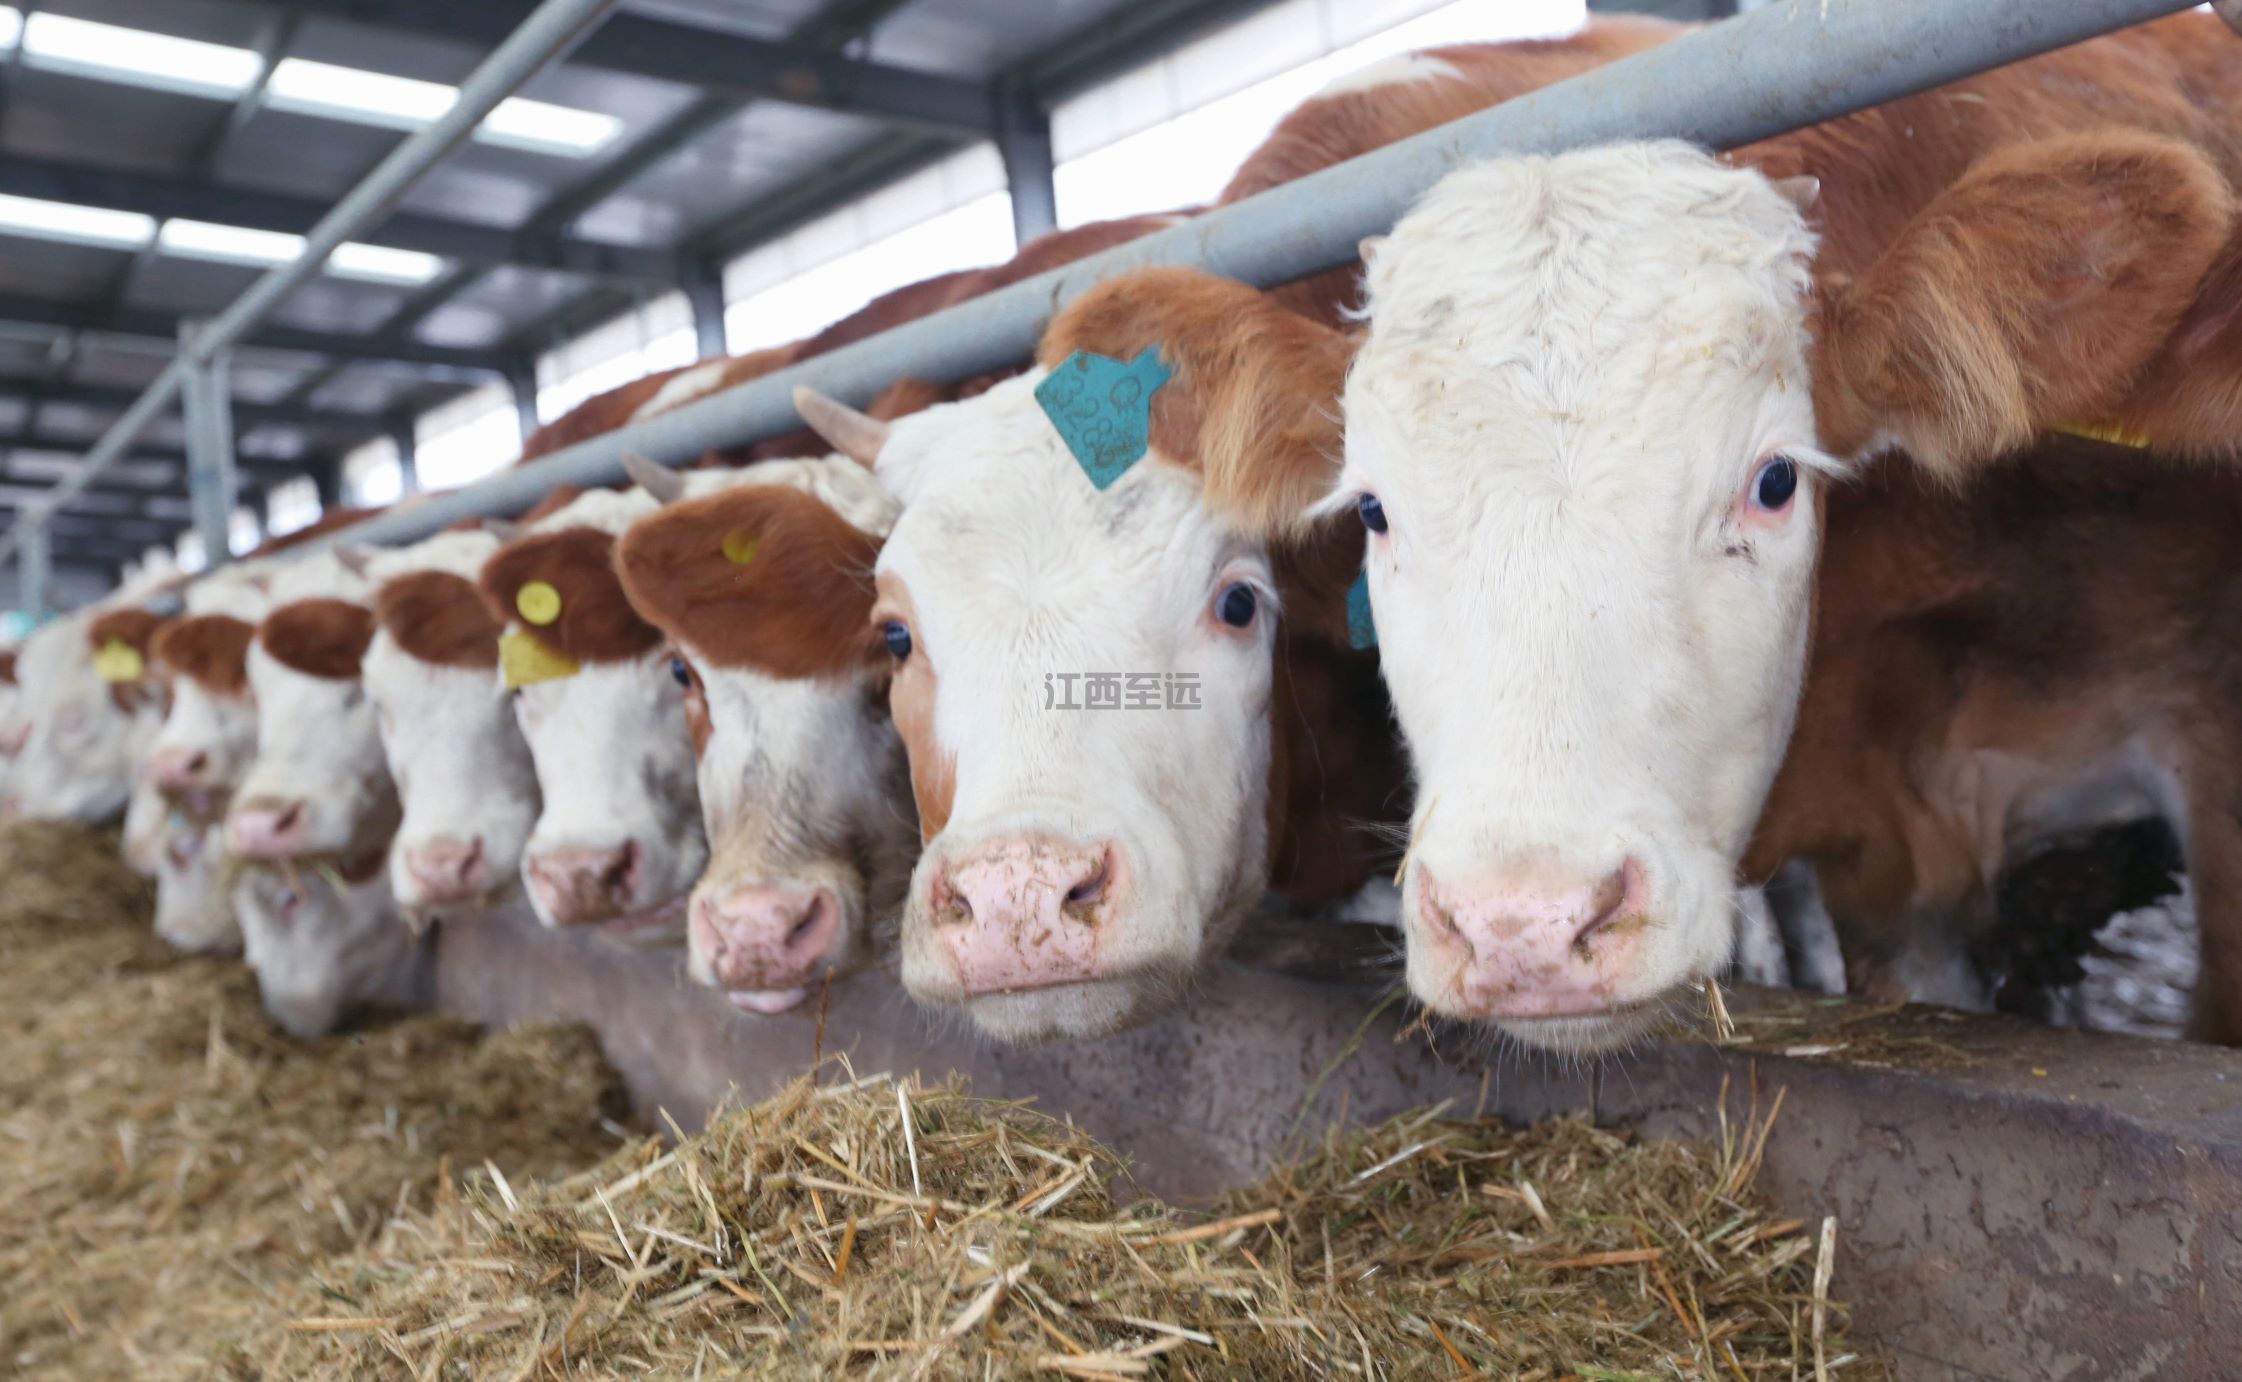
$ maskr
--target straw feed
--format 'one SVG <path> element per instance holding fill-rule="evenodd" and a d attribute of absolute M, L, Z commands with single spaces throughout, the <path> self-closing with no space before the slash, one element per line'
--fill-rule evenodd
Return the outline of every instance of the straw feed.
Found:
<path fill-rule="evenodd" d="M 1638 1141 L 1568 1118 L 1520 1131 L 1430 1111 L 1368 1131 L 1335 1135 L 1312 1157 L 1198 1215 L 1130 1196 L 1119 1160 L 1076 1129 L 1016 1106 L 878 1078 L 820 1089 L 806 1079 L 760 1107 L 726 1113 L 669 1151 L 651 1140 L 586 1173 L 539 1188 L 487 1179 L 427 1214 L 393 1219 L 372 1249 L 326 1264 L 239 1348 L 239 1376 L 598 1377 L 626 1375 L 1228 1377 L 1805 1377 L 1822 1364 L 1847 1378 L 1881 1375 L 1876 1362 L 1847 1355 L 1816 1259 L 1824 1229 L 1775 1219 L 1749 1191 L 1767 1123 L 1748 1124 L 1718 1147 Z"/>
<path fill-rule="evenodd" d="M 239 1329 L 277 1282 L 300 1280 L 308 1262 L 366 1242 L 400 1206 L 425 1201 L 459 1169 L 490 1161 L 523 1175 L 557 1174 L 598 1159 L 617 1144 L 600 1125 L 601 1109 L 620 1107 L 620 1089 L 582 1029 L 531 1029 L 487 1039 L 451 1019 L 419 1018 L 306 1046 L 278 1037 L 257 1008 L 254 980 L 239 963 L 187 958 L 168 950 L 149 930 L 147 889 L 120 864 L 115 836 L 31 822 L 0 827 L 0 1372 L 76 1377 L 208 1375 L 199 1341 Z"/>

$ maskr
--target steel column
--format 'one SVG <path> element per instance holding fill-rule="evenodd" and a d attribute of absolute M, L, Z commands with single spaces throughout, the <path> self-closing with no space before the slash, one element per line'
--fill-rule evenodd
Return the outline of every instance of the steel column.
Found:
<path fill-rule="evenodd" d="M 52 573 L 50 538 L 45 514 L 31 514 L 18 521 L 24 535 L 19 568 L 21 609 L 35 620 L 45 614 Z"/>
<path fill-rule="evenodd" d="M 721 273 L 707 264 L 696 264 L 680 275 L 679 285 L 690 306 L 699 356 L 704 359 L 728 354 L 724 293 Z"/>
<path fill-rule="evenodd" d="M 1051 315 L 1102 280 L 1149 265 L 1188 265 L 1266 287 L 1352 261 L 1362 237 L 1387 231 L 1436 181 L 1460 166 L 1499 155 L 1549 152 L 1623 139 L 1676 138 L 1727 149 L 1839 116 L 2193 6 L 2186 0 L 2087 0 L 2020 6 L 2009 0 L 1788 0 L 1705 29 L 1138 240 L 540 459 L 359 528 L 352 540 L 373 543 L 413 541 L 465 516 L 520 513 L 558 484 L 603 485 L 621 481 L 626 452 L 672 466 L 797 427 L 791 391 L 803 384 L 860 406 L 899 377 L 954 380 L 1027 360 Z"/>
<path fill-rule="evenodd" d="M 538 388 L 535 364 L 523 363 L 508 369 L 506 376 L 517 414 L 518 427 L 521 439 L 525 444 L 541 425 L 537 405 Z"/>
<path fill-rule="evenodd" d="M 188 445 L 188 486 L 195 528 L 202 540 L 207 567 L 213 570 L 230 560 L 230 531 L 236 491 L 231 403 L 229 391 L 230 352 L 221 350 L 199 360 L 187 357 L 183 396 Z M 193 321 L 182 323 L 182 350 L 201 325 Z"/>
<path fill-rule="evenodd" d="M 406 416 L 392 419 L 388 431 L 397 456 L 400 473 L 400 491 L 404 494 L 416 493 L 420 487 L 417 469 L 417 430 L 414 417 Z"/>
<path fill-rule="evenodd" d="M 998 97 L 998 145 L 1006 173 L 1017 243 L 1022 245 L 1057 228 L 1053 149 L 1047 114 L 1030 93 L 1007 91 Z"/>

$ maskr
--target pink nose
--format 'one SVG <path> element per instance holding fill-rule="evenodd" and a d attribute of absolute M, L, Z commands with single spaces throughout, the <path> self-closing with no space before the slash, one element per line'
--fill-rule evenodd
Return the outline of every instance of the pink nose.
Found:
<path fill-rule="evenodd" d="M 1099 919 L 1118 887 L 1119 855 L 1111 845 L 1088 846 L 1033 836 L 988 842 L 962 859 L 936 869 L 930 897 L 936 932 L 962 989 L 968 994 L 1046 987 L 1097 978 L 1101 972 Z"/>
<path fill-rule="evenodd" d="M 174 747 L 158 751 L 150 761 L 150 777 L 156 787 L 164 793 L 185 793 L 207 786 L 211 765 L 209 753 L 199 750 Z"/>
<path fill-rule="evenodd" d="M 1487 1019 L 1586 1016 L 1608 1011 L 1624 983 L 1642 935 L 1641 919 L 1645 896 L 1641 866 L 1632 860 L 1599 881 L 1580 885 L 1500 879 L 1469 889 L 1451 889 L 1419 868 L 1414 942 L 1427 944 L 1452 967 L 1454 989 L 1465 1011 Z"/>
<path fill-rule="evenodd" d="M 422 903 L 452 903 L 477 899 L 490 889 L 489 871 L 480 837 L 464 841 L 449 837 L 436 837 L 405 852 L 405 867 Z"/>
<path fill-rule="evenodd" d="M 841 909 L 831 891 L 745 884 L 718 894 L 695 896 L 690 921 L 690 945 L 705 959 L 716 982 L 739 1006 L 766 1013 L 783 1011 L 802 1001 L 817 973 L 835 953 L 842 929 Z"/>
<path fill-rule="evenodd" d="M 262 859 L 286 858 L 301 852 L 307 828 L 309 812 L 305 802 L 262 799 L 241 804 L 228 814 L 226 826 L 229 849 L 239 857 Z"/>
<path fill-rule="evenodd" d="M 533 896 L 548 919 L 556 925 L 590 925 L 618 918 L 631 913 L 640 854 L 636 841 L 628 841 L 618 848 L 574 847 L 546 851 L 527 859 L 525 870 Z"/>

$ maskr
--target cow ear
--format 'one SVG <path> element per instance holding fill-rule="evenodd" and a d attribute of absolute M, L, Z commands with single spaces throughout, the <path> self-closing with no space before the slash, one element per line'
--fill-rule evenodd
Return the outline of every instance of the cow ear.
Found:
<path fill-rule="evenodd" d="M 2115 408 L 2189 306 L 2233 227 L 2233 202 L 2219 173 L 2195 151 L 2178 142 L 2121 131 L 2023 145 L 1989 157 L 1922 209 L 1856 281 L 1826 284 L 1820 308 L 1814 397 L 1825 446 L 1839 454 L 1856 454 L 1882 439 L 1896 441 L 1921 463 L 1950 479 L 2025 443 L 2039 430 L 2100 417 Z"/>

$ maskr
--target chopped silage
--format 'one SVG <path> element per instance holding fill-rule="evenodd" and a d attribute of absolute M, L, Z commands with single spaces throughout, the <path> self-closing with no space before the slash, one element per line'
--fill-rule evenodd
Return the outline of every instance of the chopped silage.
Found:
<path fill-rule="evenodd" d="M 600 1116 L 621 1109 L 621 1090 L 583 1028 L 531 1028 L 489 1039 L 453 1019 L 418 1017 L 306 1045 L 279 1036 L 258 1011 L 253 978 L 239 962 L 182 957 L 152 935 L 147 888 L 120 863 L 115 835 L 18 821 L 0 829 L 0 1372 L 73 1377 L 207 1377 L 211 1341 L 239 1331 L 278 1287 L 301 1279 L 309 1263 L 369 1241 L 385 1220 L 489 1162 L 521 1176 L 564 1174 L 616 1147 Z"/>
<path fill-rule="evenodd" d="M 476 1377 L 695 1375 L 941 1377 L 1036 1374 L 1087 1377 L 1814 1377 L 1818 1314 L 1824 1370 L 1850 1378 L 1882 1375 L 1838 1340 L 1843 1314 L 1816 1290 L 1819 1226 L 1780 1220 L 1750 1193 L 1767 1120 L 1740 1127 L 1719 1147 L 1631 1139 L 1568 1117 L 1521 1130 L 1431 1112 L 1331 1138 L 1317 1154 L 1198 1214 L 1129 1195 L 1117 1156 L 1072 1127 L 1022 1107 L 879 1077 L 820 1087 L 805 1079 L 762 1106 L 720 1114 L 704 1133 L 667 1148 L 652 1139 L 585 1173 L 543 1186 L 482 1182 L 427 1214 L 394 1219 L 371 1249 L 329 1262 L 240 1348 L 241 1375 Z"/>

